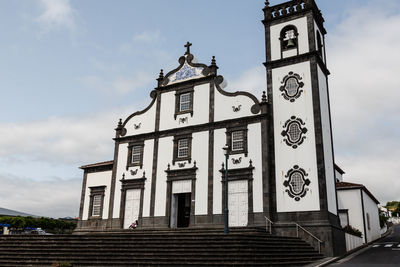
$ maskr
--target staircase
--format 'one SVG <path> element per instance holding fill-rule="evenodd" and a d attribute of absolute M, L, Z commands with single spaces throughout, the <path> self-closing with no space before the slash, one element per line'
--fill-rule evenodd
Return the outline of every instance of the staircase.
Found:
<path fill-rule="evenodd" d="M 108 233 L 80 235 L 51 235 L 47 236 L 29 235 L 20 235 L 0 236 L 0 266 L 136 266 L 272 266 L 296 266 L 309 264 L 323 258 L 312 247 L 300 239 L 291 237 L 279 237 L 269 235 L 260 229 L 249 229 L 233 230 L 226 236 L 222 230 L 210 229 L 197 230 L 187 229 L 174 231 L 160 230 L 155 231 L 137 230 L 123 231 Z"/>

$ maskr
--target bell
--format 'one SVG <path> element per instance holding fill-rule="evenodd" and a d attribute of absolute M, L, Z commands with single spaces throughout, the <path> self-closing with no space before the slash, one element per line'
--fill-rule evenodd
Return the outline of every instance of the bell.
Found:
<path fill-rule="evenodd" d="M 295 47 L 295 44 L 293 39 L 289 39 L 287 42 L 287 48 L 290 48 Z"/>

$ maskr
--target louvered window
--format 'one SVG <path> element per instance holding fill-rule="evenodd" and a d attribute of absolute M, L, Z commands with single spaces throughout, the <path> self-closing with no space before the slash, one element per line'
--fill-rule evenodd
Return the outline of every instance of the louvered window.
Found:
<path fill-rule="evenodd" d="M 132 149 L 132 158 L 131 163 L 133 163 L 140 164 L 141 160 L 142 146 L 133 146 Z"/>
<path fill-rule="evenodd" d="M 189 111 L 191 107 L 191 93 L 185 93 L 180 95 L 180 104 L 179 111 L 181 112 L 185 111 Z"/>
<path fill-rule="evenodd" d="M 188 157 L 189 153 L 189 140 L 187 139 L 182 139 L 178 140 L 178 158 L 184 158 Z"/>
<path fill-rule="evenodd" d="M 94 195 L 93 198 L 92 215 L 93 216 L 100 216 L 101 210 L 101 204 L 102 196 L 100 195 Z"/>
<path fill-rule="evenodd" d="M 233 132 L 232 133 L 232 151 L 240 151 L 244 149 L 244 136 L 243 131 L 235 131 Z"/>

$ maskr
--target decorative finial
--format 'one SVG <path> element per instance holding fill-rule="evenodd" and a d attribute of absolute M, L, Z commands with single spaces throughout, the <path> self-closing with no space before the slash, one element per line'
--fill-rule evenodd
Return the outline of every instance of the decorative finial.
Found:
<path fill-rule="evenodd" d="M 145 175 L 145 171 L 143 171 L 143 176 L 142 176 L 144 179 Z"/>
<path fill-rule="evenodd" d="M 262 98 L 262 102 L 266 102 L 267 100 L 266 93 L 267 92 L 263 91 Z"/>
<path fill-rule="evenodd" d="M 265 6 L 268 7 L 269 7 L 269 3 L 270 5 L 269 1 L 265 1 Z"/>
<path fill-rule="evenodd" d="M 252 167 L 252 160 L 250 158 L 249 163 L 249 167 Z"/>
<path fill-rule="evenodd" d="M 224 163 L 222 163 L 222 169 L 224 169 Z"/>
<path fill-rule="evenodd" d="M 162 70 L 161 68 L 159 76 L 156 80 L 158 81 L 158 86 L 159 88 L 162 84 L 163 79 L 164 80 L 163 68 Z"/>
<path fill-rule="evenodd" d="M 168 170 L 170 170 L 170 164 L 168 162 L 167 169 Z"/>
<path fill-rule="evenodd" d="M 212 56 L 211 66 L 212 64 L 212 66 L 216 66 L 216 63 L 215 56 Z"/>
<path fill-rule="evenodd" d="M 189 55 L 190 53 L 190 46 L 193 44 L 189 42 L 188 42 L 183 46 L 186 47 L 187 50 L 186 51 L 185 55 Z"/>
<path fill-rule="evenodd" d="M 118 123 L 118 127 L 122 126 L 122 119 L 120 118 Z"/>
<path fill-rule="evenodd" d="M 125 178 L 125 173 L 123 173 L 122 178 L 123 181 Z"/>
<path fill-rule="evenodd" d="M 196 161 L 194 161 L 194 167 L 196 167 Z"/>

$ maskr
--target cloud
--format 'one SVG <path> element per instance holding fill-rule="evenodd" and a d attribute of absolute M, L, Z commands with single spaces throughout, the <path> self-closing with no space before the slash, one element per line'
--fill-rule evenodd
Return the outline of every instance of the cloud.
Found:
<path fill-rule="evenodd" d="M 134 35 L 133 40 L 134 41 L 139 42 L 143 42 L 147 43 L 159 41 L 160 39 L 160 31 L 158 30 L 156 31 L 149 31 L 143 32 L 139 34 Z"/>
<path fill-rule="evenodd" d="M 253 93 L 257 98 L 261 99 L 262 92 L 266 90 L 266 70 L 264 66 L 256 66 L 246 71 L 242 74 L 236 79 L 231 82 L 228 79 L 228 85 L 226 89 L 230 91 L 247 91 Z"/>
<path fill-rule="evenodd" d="M 397 101 L 400 97 L 400 88 L 397 81 L 400 57 L 397 45 L 400 41 L 400 35 L 396 34 L 400 21 L 400 15 L 392 12 L 392 8 L 388 9 L 376 1 L 372 1 L 370 5 L 349 11 L 349 16 L 330 33 L 327 42 L 327 50 L 328 62 L 332 75 L 330 83 L 331 109 L 332 113 L 336 159 L 347 173 L 344 179 L 365 184 L 376 197 L 383 202 L 390 200 L 399 200 L 400 185 L 396 171 L 400 157 L 400 134 L 398 127 L 400 120 L 400 106 Z M 400 5 L 392 2 L 393 7 L 399 9 Z M 373 19 L 370 14 L 374 14 Z"/>
<path fill-rule="evenodd" d="M 37 181 L 30 179 L 7 174 L 0 174 L 0 202 L 2 207 L 19 211 L 38 216 L 43 216 L 56 218 L 69 216 L 74 217 L 78 216 L 79 210 L 80 196 L 82 181 L 81 179 L 65 179 L 55 178 L 51 180 L 43 181 Z"/>
<path fill-rule="evenodd" d="M 17 163 L 22 165 L 26 162 L 45 162 L 49 164 L 72 164 L 74 169 L 81 164 L 95 160 L 109 160 L 112 155 L 113 145 L 114 129 L 117 123 L 117 114 L 129 113 L 121 109 L 81 118 L 77 117 L 55 117 L 40 121 L 24 123 L 0 123 L 0 162 L 13 164 Z"/>
<path fill-rule="evenodd" d="M 120 75 L 116 77 L 114 77 L 111 81 L 106 79 L 106 78 L 95 75 L 90 75 L 80 78 L 80 81 L 87 87 L 95 90 L 99 92 L 107 93 L 111 93 L 126 94 L 130 92 L 134 91 L 139 88 L 145 87 L 147 85 L 152 82 L 154 83 L 154 76 L 144 72 L 138 72 L 133 75 L 133 78 L 129 78 Z"/>
<path fill-rule="evenodd" d="M 41 24 L 45 31 L 49 31 L 53 29 L 64 28 L 71 30 L 75 30 L 75 12 L 73 9 L 69 0 L 38 0 L 43 10 L 42 14 L 37 18 L 37 22 Z"/>

